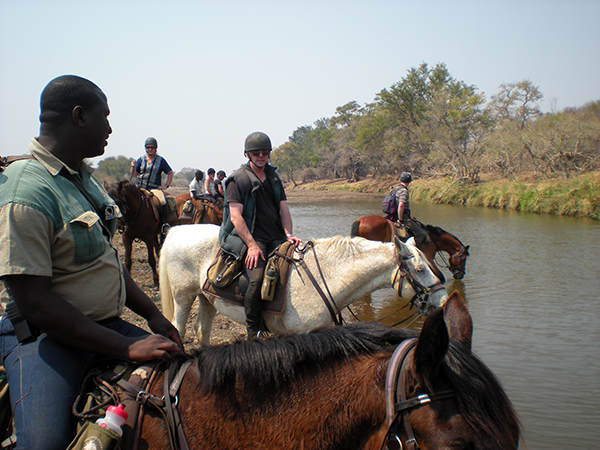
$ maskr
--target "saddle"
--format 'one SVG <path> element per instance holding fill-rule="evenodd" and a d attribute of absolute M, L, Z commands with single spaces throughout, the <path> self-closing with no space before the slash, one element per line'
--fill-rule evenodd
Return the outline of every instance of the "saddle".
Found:
<path fill-rule="evenodd" d="M 202 215 L 206 212 L 206 208 L 210 207 L 211 201 L 207 199 L 203 198 L 198 198 L 196 199 L 191 199 L 187 201 L 183 204 L 181 212 L 178 217 L 180 224 L 201 223 Z M 198 216 L 200 216 L 199 220 L 196 220 Z"/>
<path fill-rule="evenodd" d="M 145 199 L 151 207 L 157 222 L 172 222 L 178 219 L 176 200 L 171 196 L 158 189 L 147 190 L 143 188 L 139 188 Z"/>
<path fill-rule="evenodd" d="M 263 301 L 263 310 L 275 313 L 283 313 L 287 288 L 292 261 L 292 257 L 295 250 L 294 245 L 286 241 L 273 251 L 269 257 L 265 271 L 265 277 L 267 274 L 267 268 L 273 269 L 278 273 L 272 300 Z M 214 274 L 210 272 L 202 288 L 205 293 L 212 296 L 234 304 L 240 306 L 244 306 L 244 296 L 248 286 L 248 280 L 244 273 L 244 265 L 239 263 L 236 269 L 237 273 L 231 275 L 231 280 L 230 284 L 224 286 L 214 278 Z M 221 258 L 221 252 L 219 251 L 212 266 Z"/>

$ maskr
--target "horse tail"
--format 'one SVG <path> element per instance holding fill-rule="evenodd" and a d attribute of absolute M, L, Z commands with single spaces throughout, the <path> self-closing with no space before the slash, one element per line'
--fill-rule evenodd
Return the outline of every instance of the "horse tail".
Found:
<path fill-rule="evenodd" d="M 163 315 L 170 321 L 172 321 L 174 314 L 174 301 L 167 267 L 168 263 L 168 259 L 165 254 L 165 250 L 169 250 L 163 247 L 162 256 L 159 261 L 159 280 L 160 278 L 159 290 L 161 299 L 162 311 Z"/>
<path fill-rule="evenodd" d="M 351 232 L 350 236 L 353 237 L 359 236 L 359 232 L 360 222 L 361 221 L 357 220 L 353 222 L 351 228 Z"/>

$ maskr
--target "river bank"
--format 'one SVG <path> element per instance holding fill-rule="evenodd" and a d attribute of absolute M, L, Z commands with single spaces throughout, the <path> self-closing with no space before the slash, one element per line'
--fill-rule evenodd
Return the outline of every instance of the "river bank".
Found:
<path fill-rule="evenodd" d="M 486 178 L 476 184 L 453 180 L 449 177 L 430 179 L 416 179 L 410 184 L 411 200 L 422 202 L 448 204 L 503 209 L 534 213 L 563 215 L 575 217 L 587 217 L 600 221 L 600 170 L 565 179 L 539 180 L 532 177 L 521 177 L 513 180 L 494 178 Z M 343 179 L 315 181 L 294 186 L 288 182 L 286 186 L 286 192 L 290 201 L 333 201 L 346 198 L 381 198 L 392 188 L 398 184 L 397 177 L 370 177 L 354 182 Z"/>

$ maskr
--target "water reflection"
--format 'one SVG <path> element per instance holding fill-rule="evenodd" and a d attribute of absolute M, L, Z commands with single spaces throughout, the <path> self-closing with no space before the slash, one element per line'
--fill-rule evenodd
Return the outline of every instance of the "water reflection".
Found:
<path fill-rule="evenodd" d="M 465 298 L 474 322 L 473 350 L 494 372 L 501 381 L 518 411 L 525 430 L 525 447 L 533 449 L 576 448 L 596 448 L 600 439 L 600 413 L 596 405 L 600 397 L 600 360 L 597 356 L 600 337 L 600 303 L 597 296 L 600 291 L 600 225 L 598 221 L 444 205 L 412 204 L 416 218 L 423 222 L 440 226 L 455 235 L 466 245 L 471 245 L 466 276 L 462 281 L 454 280 L 447 269 L 442 269 L 447 278 L 446 286 L 449 293 L 458 290 Z M 352 222 L 361 216 L 380 213 L 380 200 L 328 203 L 290 203 L 295 233 L 304 240 L 337 235 L 349 235 Z M 400 302 L 392 289 L 382 289 L 354 305 L 353 312 L 363 320 L 382 320 L 390 326 L 413 313 Z"/>

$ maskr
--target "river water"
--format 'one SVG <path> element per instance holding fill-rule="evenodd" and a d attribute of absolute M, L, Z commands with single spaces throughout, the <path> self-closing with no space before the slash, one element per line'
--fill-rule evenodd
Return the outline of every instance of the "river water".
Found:
<path fill-rule="evenodd" d="M 417 203 L 411 204 L 414 216 L 424 223 L 437 225 L 457 236 L 470 250 L 465 278 L 461 281 L 454 280 L 447 269 L 443 269 L 449 294 L 457 288 L 463 294 L 474 322 L 473 350 L 492 370 L 500 380 L 518 412 L 523 428 L 524 448 L 535 450 L 565 448 L 590 449 L 600 448 L 600 355 L 598 347 L 600 340 L 600 221 L 528 214 L 497 210 Z M 304 240 L 339 235 L 349 235 L 352 222 L 361 216 L 380 213 L 380 200 L 326 202 L 289 202 L 294 224 L 294 233 Z M 354 309 L 360 320 L 382 320 L 389 325 L 393 325 L 409 314 L 406 309 L 399 312 L 399 301 L 392 289 L 382 289 Z"/>

